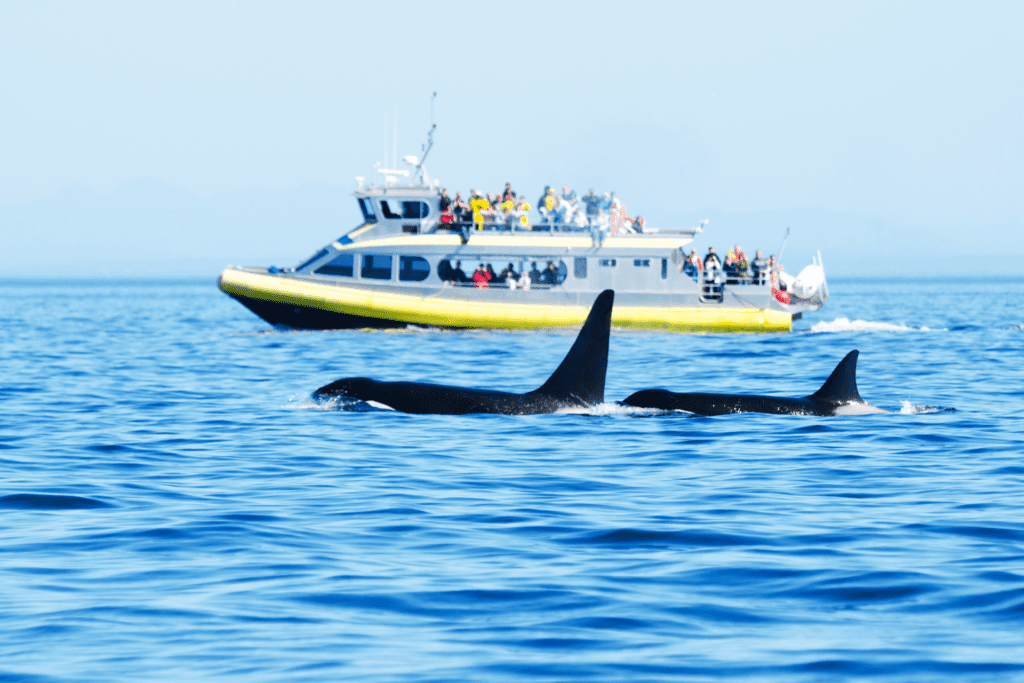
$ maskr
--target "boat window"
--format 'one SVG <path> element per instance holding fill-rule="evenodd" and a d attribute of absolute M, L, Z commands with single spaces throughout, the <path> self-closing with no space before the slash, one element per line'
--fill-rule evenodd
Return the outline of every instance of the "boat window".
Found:
<path fill-rule="evenodd" d="M 600 259 L 600 266 L 605 267 L 615 267 L 617 264 L 616 259 Z"/>
<path fill-rule="evenodd" d="M 548 284 L 555 284 L 559 285 L 563 283 L 566 278 L 568 273 L 568 269 L 565 263 L 560 260 L 555 264 L 556 268 L 556 275 L 555 282 L 551 283 L 549 280 Z"/>
<path fill-rule="evenodd" d="M 325 249 L 322 249 L 311 257 L 294 268 L 295 271 L 300 271 L 304 269 L 327 254 L 329 250 Z"/>
<path fill-rule="evenodd" d="M 424 258 L 413 256 L 400 256 L 399 280 L 406 281 L 421 281 L 426 279 L 430 273 L 430 266 L 428 261 Z"/>
<path fill-rule="evenodd" d="M 402 201 L 403 213 L 402 217 L 408 219 L 415 219 L 424 218 L 428 215 L 429 209 L 427 204 L 422 201 Z"/>
<path fill-rule="evenodd" d="M 381 206 L 382 212 L 384 217 L 388 219 L 397 219 L 401 217 L 401 216 L 393 211 L 390 205 L 388 200 L 381 200 Z"/>
<path fill-rule="evenodd" d="M 587 276 L 587 259 L 584 257 L 575 257 L 574 262 L 574 276 L 579 279 L 585 279 Z"/>
<path fill-rule="evenodd" d="M 650 267 L 650 259 L 634 259 L 633 264 L 636 267 Z"/>
<path fill-rule="evenodd" d="M 661 279 L 667 279 L 668 270 L 667 266 L 668 260 L 664 258 L 661 261 Z"/>
<path fill-rule="evenodd" d="M 391 280 L 392 258 L 390 255 L 376 254 L 367 254 L 362 257 L 360 273 L 361 277 L 374 279 Z"/>
<path fill-rule="evenodd" d="M 373 210 L 372 202 L 367 198 L 359 198 L 359 204 L 366 223 L 377 223 L 377 218 Z"/>
<path fill-rule="evenodd" d="M 354 255 L 350 253 L 342 253 L 326 264 L 317 269 L 314 273 L 321 274 L 350 277 L 354 275 Z"/>

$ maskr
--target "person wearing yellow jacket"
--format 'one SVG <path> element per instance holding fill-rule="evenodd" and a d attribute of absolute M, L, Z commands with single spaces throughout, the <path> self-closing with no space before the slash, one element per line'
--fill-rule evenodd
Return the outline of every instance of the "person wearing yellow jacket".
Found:
<path fill-rule="evenodd" d="M 487 199 L 482 196 L 474 189 L 471 189 L 472 197 L 470 204 L 473 214 L 474 225 L 477 230 L 482 230 L 484 218 L 481 212 L 490 208 L 490 204 Z"/>
<path fill-rule="evenodd" d="M 518 216 L 521 229 L 528 230 L 530 229 L 529 220 L 529 211 L 532 207 L 523 196 L 516 206 L 514 213 Z"/>

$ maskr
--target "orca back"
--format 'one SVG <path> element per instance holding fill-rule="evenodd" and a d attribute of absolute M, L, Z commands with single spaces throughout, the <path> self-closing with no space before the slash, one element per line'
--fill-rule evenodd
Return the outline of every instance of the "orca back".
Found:
<path fill-rule="evenodd" d="M 596 299 L 586 320 L 573 345 L 559 366 L 544 384 L 529 394 L 546 396 L 556 400 L 595 406 L 603 402 L 607 365 L 611 317 L 614 295 L 613 290 L 604 290 Z"/>
<path fill-rule="evenodd" d="M 859 350 L 853 350 L 840 362 L 826 381 L 818 391 L 806 398 L 812 400 L 835 405 L 844 404 L 854 402 L 860 403 L 864 402 L 859 394 L 856 381 L 856 367 Z"/>

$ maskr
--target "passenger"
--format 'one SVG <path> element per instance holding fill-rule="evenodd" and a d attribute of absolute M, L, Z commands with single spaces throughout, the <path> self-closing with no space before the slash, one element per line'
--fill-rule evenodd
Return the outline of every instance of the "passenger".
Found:
<path fill-rule="evenodd" d="M 610 193 L 604 192 L 598 206 L 605 214 L 609 213 L 612 207 L 612 199 Z"/>
<path fill-rule="evenodd" d="M 633 221 L 632 225 L 633 231 L 637 233 L 644 233 L 643 227 L 644 229 L 645 220 L 643 216 L 639 216 Z"/>
<path fill-rule="evenodd" d="M 530 289 L 532 280 L 531 279 L 531 274 L 527 272 L 524 268 L 519 278 L 518 284 L 520 288 L 527 292 Z"/>
<path fill-rule="evenodd" d="M 558 284 L 558 270 L 554 265 L 552 261 L 548 261 L 547 267 L 541 277 L 543 283 L 553 287 Z"/>
<path fill-rule="evenodd" d="M 487 288 L 488 286 L 489 278 L 482 262 L 480 263 L 472 278 L 475 283 L 477 288 Z"/>
<path fill-rule="evenodd" d="M 611 234 L 618 234 L 621 227 L 622 229 L 626 212 L 624 207 L 616 197 L 614 192 L 610 192 L 610 202 L 609 215 Z"/>
<path fill-rule="evenodd" d="M 518 280 L 519 275 L 515 272 L 513 263 L 510 262 L 507 267 L 503 270 L 499 276 L 500 281 L 504 282 L 511 279 L 512 281 Z"/>
<path fill-rule="evenodd" d="M 474 189 L 471 189 L 472 197 L 469 203 L 472 210 L 474 226 L 478 230 L 482 230 L 484 219 L 483 211 L 490 209 L 490 204 L 487 199 L 483 197 Z"/>
<path fill-rule="evenodd" d="M 696 252 L 695 248 L 691 250 L 689 254 L 681 265 L 679 269 L 683 271 L 688 275 L 695 277 L 703 268 L 703 264 Z"/>
<path fill-rule="evenodd" d="M 593 225 L 600 211 L 600 199 L 591 187 L 583 198 L 586 209 L 586 216 L 589 223 Z"/>
<path fill-rule="evenodd" d="M 751 271 L 753 279 L 756 284 L 763 284 L 769 267 L 767 262 L 763 257 L 762 250 L 756 250 L 755 258 L 751 263 Z"/>
<path fill-rule="evenodd" d="M 793 291 L 796 278 L 793 276 L 785 272 L 784 267 L 780 262 L 777 269 L 779 284 L 779 288 L 784 291 L 791 292 Z"/>
<path fill-rule="evenodd" d="M 460 192 L 457 192 L 452 205 L 452 211 L 455 218 L 455 222 L 461 230 L 463 228 L 468 221 L 468 217 L 471 213 L 471 209 L 467 203 L 462 200 Z"/>
<path fill-rule="evenodd" d="M 502 194 L 502 200 L 510 200 L 514 203 L 516 199 L 516 194 L 511 188 L 510 183 L 506 183 L 505 188 Z"/>
<path fill-rule="evenodd" d="M 550 186 L 546 185 L 542 194 L 538 200 L 537 205 L 538 211 L 542 217 L 542 222 L 546 222 L 547 216 L 546 200 L 551 190 Z"/>
<path fill-rule="evenodd" d="M 488 263 L 486 266 L 486 272 L 487 278 L 489 283 L 502 284 L 503 280 L 499 281 L 497 275 L 493 269 L 492 264 Z"/>
<path fill-rule="evenodd" d="M 533 261 L 529 277 L 533 284 L 541 284 L 541 280 L 542 274 L 537 268 L 537 263 Z"/>
<path fill-rule="evenodd" d="M 557 223 L 565 224 L 569 223 L 575 211 L 574 200 L 567 199 L 564 195 L 556 198 L 556 205 L 555 214 Z M 563 186 L 565 190 L 569 190 L 567 186 Z M 572 197 L 575 197 L 575 193 L 572 193 Z"/>
<path fill-rule="evenodd" d="M 440 223 L 440 229 L 447 230 L 456 229 L 454 223 L 455 219 L 450 206 L 443 209 L 439 219 Z"/>
<path fill-rule="evenodd" d="M 721 269 L 721 263 L 714 251 L 713 246 L 709 246 L 708 252 L 703 261 L 705 271 L 706 270 L 717 269 Z"/>
<path fill-rule="evenodd" d="M 791 294 L 788 290 L 793 278 L 784 272 L 784 266 L 777 264 L 774 254 L 769 259 L 770 276 L 771 290 L 775 298 L 782 303 L 787 304 L 791 302 Z"/>
<path fill-rule="evenodd" d="M 454 269 L 451 270 L 449 274 L 450 280 L 452 284 L 461 284 L 471 281 L 461 267 L 461 261 L 457 261 Z"/>
<path fill-rule="evenodd" d="M 519 217 L 519 228 L 525 230 L 529 230 L 529 210 L 532 208 L 527 201 L 525 197 L 522 197 L 512 213 Z"/>
<path fill-rule="evenodd" d="M 556 218 L 556 212 L 559 207 L 559 200 L 552 188 L 548 187 L 540 210 L 543 216 L 547 218 L 549 222 L 553 222 Z"/>
<path fill-rule="evenodd" d="M 519 229 L 530 230 L 529 219 L 529 210 L 532 208 L 523 196 L 519 201 L 512 213 L 518 217 L 519 225 Z"/>
<path fill-rule="evenodd" d="M 735 271 L 737 276 L 741 279 L 745 279 L 749 278 L 749 261 L 747 256 L 738 243 L 736 244 L 733 251 L 735 263 Z"/>
<path fill-rule="evenodd" d="M 440 194 L 439 207 L 442 214 L 451 207 L 452 201 L 448 194 L 446 189 L 442 189 Z"/>
<path fill-rule="evenodd" d="M 513 215 L 515 204 L 514 198 L 506 194 L 501 202 L 500 207 L 501 214 L 500 219 L 507 229 L 511 230 L 513 227 L 513 223 L 517 216 Z"/>
<path fill-rule="evenodd" d="M 577 194 L 566 185 L 563 185 L 562 189 L 562 193 L 561 197 L 562 201 L 568 202 L 570 205 L 575 203 L 577 200 Z"/>
<path fill-rule="evenodd" d="M 722 270 L 726 277 L 726 282 L 729 284 L 736 284 L 736 266 L 734 252 L 730 250 L 726 255 Z"/>
<path fill-rule="evenodd" d="M 485 226 L 489 228 L 494 228 L 499 221 L 500 206 L 500 198 L 490 193 L 486 193 L 486 198 L 488 205 L 481 212 L 484 217 Z"/>
<path fill-rule="evenodd" d="M 747 256 L 738 243 L 734 245 L 733 253 L 738 265 L 749 260 Z"/>

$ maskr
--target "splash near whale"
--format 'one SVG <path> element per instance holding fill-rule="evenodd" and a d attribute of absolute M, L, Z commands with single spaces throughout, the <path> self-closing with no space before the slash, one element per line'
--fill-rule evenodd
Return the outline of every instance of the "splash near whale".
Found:
<path fill-rule="evenodd" d="M 389 382 L 360 377 L 341 379 L 319 388 L 312 395 L 318 401 L 340 398 L 377 403 L 405 413 L 455 415 L 477 413 L 490 413 L 516 415 L 552 413 L 562 409 L 591 407 L 603 403 L 607 364 L 611 317 L 614 295 L 613 290 L 605 290 L 596 299 L 586 320 L 573 345 L 559 366 L 544 384 L 536 390 L 522 394 L 442 385 L 420 382 Z"/>
<path fill-rule="evenodd" d="M 746 412 L 824 416 L 885 413 L 889 412 L 866 403 L 860 396 L 856 382 L 856 365 L 859 352 L 854 349 L 842 360 L 819 390 L 808 396 L 800 398 L 785 398 L 756 395 L 706 393 L 678 393 L 660 389 L 646 389 L 632 394 L 620 403 L 632 407 L 682 411 L 707 416 Z"/>

